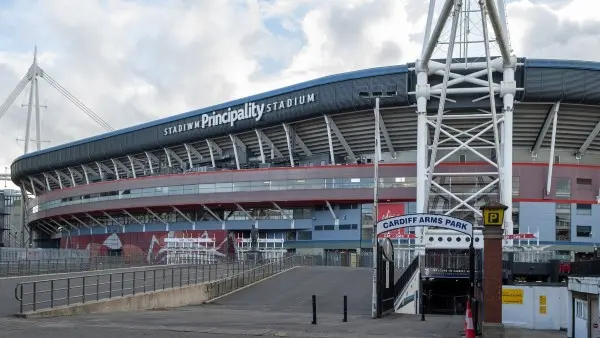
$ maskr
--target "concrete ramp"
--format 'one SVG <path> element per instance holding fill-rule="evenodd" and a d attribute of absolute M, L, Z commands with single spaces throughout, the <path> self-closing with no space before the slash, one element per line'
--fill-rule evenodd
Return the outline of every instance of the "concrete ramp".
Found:
<path fill-rule="evenodd" d="M 348 315 L 371 315 L 372 270 L 368 268 L 328 267 L 298 267 L 263 281 L 212 302 L 212 306 L 221 306 L 229 309 L 252 310 L 271 312 L 295 312 L 312 313 L 312 302 L 311 297 L 314 293 L 317 297 L 317 312 L 325 314 L 343 314 L 343 296 L 348 295 Z"/>

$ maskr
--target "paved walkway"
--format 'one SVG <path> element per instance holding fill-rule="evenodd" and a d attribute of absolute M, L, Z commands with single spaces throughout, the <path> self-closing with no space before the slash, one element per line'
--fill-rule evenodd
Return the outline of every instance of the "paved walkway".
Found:
<path fill-rule="evenodd" d="M 92 315 L 28 320 L 12 318 L 0 318 L 0 337 L 37 337 L 76 338 L 74 337 L 105 338 L 111 336 L 150 338 L 155 337 L 198 337 L 213 338 L 257 336 L 310 338 L 331 337 L 357 338 L 361 337 L 389 337 L 424 338 L 461 337 L 463 316 L 427 316 L 426 322 L 421 322 L 419 316 L 405 315 L 398 315 L 375 320 L 363 315 L 349 316 L 348 323 L 343 323 L 339 314 L 324 314 L 319 316 L 317 325 L 310 325 L 311 317 L 309 312 L 261 312 L 252 310 L 231 309 L 224 306 L 208 304 L 169 310 L 128 313 L 119 313 L 104 315 Z M 550 338 L 567 337 L 563 332 L 546 332 L 523 330 L 509 330 L 507 337 Z"/>

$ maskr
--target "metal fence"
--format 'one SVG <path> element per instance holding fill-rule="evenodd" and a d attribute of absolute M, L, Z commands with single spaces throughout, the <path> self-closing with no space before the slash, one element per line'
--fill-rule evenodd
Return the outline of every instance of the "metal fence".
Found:
<path fill-rule="evenodd" d="M 88 250 L 68 249 L 57 249 L 35 248 L 22 248 L 2 247 L 0 250 L 0 262 L 9 261 L 34 260 L 45 260 L 68 259 L 84 259 L 90 257 L 90 253 Z"/>
<path fill-rule="evenodd" d="M 225 279 L 229 277 L 248 273 L 257 268 L 257 264 L 250 262 L 236 262 L 232 263 L 198 265 L 166 266 L 137 271 L 91 274 L 73 277 L 49 279 L 19 283 L 15 289 L 15 296 L 20 305 L 20 313 L 49 308 L 125 296 L 177 287 L 202 283 L 209 283 Z M 280 266 L 292 258 L 288 257 L 279 260 L 267 261 L 263 264 L 268 266 L 275 265 Z M 276 267 L 267 271 L 277 271 Z"/>
<path fill-rule="evenodd" d="M 234 290 L 253 283 L 296 266 L 348 266 L 343 259 L 337 260 L 329 260 L 323 255 L 304 256 L 300 255 L 293 255 L 281 258 L 261 260 L 259 264 L 252 262 L 232 262 L 217 264 L 170 266 L 153 267 L 145 270 L 108 273 L 87 274 L 74 277 L 49 279 L 19 283 L 15 288 L 15 297 L 19 304 L 20 313 L 108 299 L 177 287 L 206 283 L 209 297 L 218 297 Z"/>
<path fill-rule="evenodd" d="M 503 251 L 503 260 L 506 261 L 510 260 L 511 255 L 514 262 L 533 263 L 545 263 L 551 260 L 571 261 L 571 256 L 559 254 L 554 251 Z"/>
<path fill-rule="evenodd" d="M 136 256 L 99 256 L 87 258 L 40 259 L 34 260 L 22 260 L 0 261 L 0 277 L 25 276 L 73 272 L 77 272 L 123 268 L 149 266 L 156 265 L 147 261 L 146 256 Z"/>

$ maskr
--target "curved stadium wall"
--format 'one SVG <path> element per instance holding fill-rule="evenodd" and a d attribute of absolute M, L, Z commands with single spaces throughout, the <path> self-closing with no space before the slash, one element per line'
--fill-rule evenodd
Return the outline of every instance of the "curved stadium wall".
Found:
<path fill-rule="evenodd" d="M 341 74 L 238 100 L 25 155 L 15 160 L 11 168 L 14 182 L 37 196 L 31 201 L 28 222 L 36 231 L 39 245 L 90 249 L 100 253 L 118 249 L 124 254 L 143 253 L 158 259 L 166 238 L 182 237 L 209 238 L 219 251 L 228 252 L 246 238 L 252 225 L 258 227 L 265 242 L 278 248 L 311 251 L 368 249 L 371 242 L 373 169 L 373 133 L 372 102 L 356 95 L 362 90 L 395 91 L 399 95 L 382 103 L 383 134 L 380 196 L 382 204 L 379 216 L 414 212 L 416 165 L 416 124 L 412 98 L 408 93 L 414 86 L 414 74 L 407 65 Z M 599 121 L 600 90 L 590 85 L 600 77 L 598 64 L 545 60 L 522 60 L 525 66 L 517 75 L 518 84 L 526 88 L 515 108 L 513 189 L 515 232 L 539 232 L 542 244 L 573 245 L 585 250 L 600 240 L 592 229 L 600 218 L 600 210 L 596 202 L 600 177 L 599 142 L 592 141 L 584 157 L 573 155 Z M 559 130 L 551 192 L 545 192 L 549 139 L 545 140 L 535 157 L 531 157 L 531 148 L 555 101 L 562 100 L 559 126 L 574 126 Z M 449 172 L 460 172 L 467 166 L 472 170 L 491 172 L 487 164 L 459 153 L 444 164 Z M 479 182 L 448 182 L 454 193 L 466 193 L 486 180 Z M 472 103 L 458 102 L 448 107 L 456 110 L 477 109 Z M 438 200 L 437 208 L 441 211 L 450 207 Z M 398 239 L 399 243 L 408 244 L 413 240 Z"/>

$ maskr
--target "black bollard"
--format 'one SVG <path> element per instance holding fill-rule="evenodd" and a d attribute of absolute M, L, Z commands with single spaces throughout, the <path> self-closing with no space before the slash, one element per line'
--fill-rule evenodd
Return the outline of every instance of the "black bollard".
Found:
<path fill-rule="evenodd" d="M 347 322 L 347 295 L 344 295 L 343 300 L 343 322 Z"/>
<path fill-rule="evenodd" d="M 310 324 L 316 325 L 317 323 L 316 303 L 316 295 L 312 295 L 312 314 L 313 318 L 312 319 L 312 323 Z"/>

